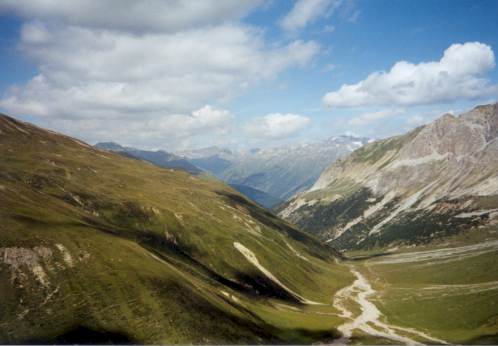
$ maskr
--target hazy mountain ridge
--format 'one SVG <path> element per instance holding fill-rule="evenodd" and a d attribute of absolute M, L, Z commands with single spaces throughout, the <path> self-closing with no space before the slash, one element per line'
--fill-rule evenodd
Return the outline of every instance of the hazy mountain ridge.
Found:
<path fill-rule="evenodd" d="M 214 159 L 211 165 L 209 159 L 205 160 L 199 159 L 200 168 L 196 167 L 197 159 L 190 160 L 184 157 L 173 154 L 162 150 L 154 151 L 142 150 L 130 147 L 125 147 L 113 142 L 102 142 L 96 144 L 95 147 L 116 152 L 126 156 L 147 161 L 164 168 L 181 169 L 193 174 L 200 174 L 206 171 L 212 174 L 217 171 L 215 167 L 217 159 Z M 232 184 L 231 186 L 255 202 L 266 208 L 270 208 L 283 201 L 282 200 L 269 195 L 262 191 L 244 185 Z"/>
<path fill-rule="evenodd" d="M 234 151 L 216 147 L 180 152 L 199 167 L 208 170 L 221 179 L 231 184 L 247 186 L 264 192 L 278 199 L 285 199 L 312 186 L 323 170 L 331 163 L 337 159 L 344 156 L 368 142 L 369 139 L 343 135 L 318 142 L 290 146 L 242 151 Z"/>
<path fill-rule="evenodd" d="M 318 235 L 343 249 L 383 246 L 398 243 L 410 244 L 424 242 L 465 229 L 497 223 L 498 212 L 498 105 L 487 105 L 478 107 L 457 117 L 447 114 L 427 125 L 415 129 L 404 135 L 370 143 L 355 151 L 347 157 L 334 163 L 323 172 L 312 188 L 292 199 L 279 209 L 279 215 L 307 230 Z"/>
<path fill-rule="evenodd" d="M 152 151 L 136 149 L 136 148 L 122 146 L 114 142 L 100 142 L 95 145 L 95 147 L 120 153 L 123 153 L 129 156 L 148 161 L 157 165 L 165 168 L 182 169 L 193 174 L 198 174 L 203 171 L 197 167 L 186 159 L 182 157 L 162 150 Z"/>

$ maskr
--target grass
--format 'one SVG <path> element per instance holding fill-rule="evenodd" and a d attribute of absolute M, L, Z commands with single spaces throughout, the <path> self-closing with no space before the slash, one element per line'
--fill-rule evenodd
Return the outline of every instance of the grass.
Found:
<path fill-rule="evenodd" d="M 49 132 L 0 116 L 0 259 L 0 343 L 140 343 L 144 344 L 299 343 L 329 342 L 338 336 L 336 327 L 345 322 L 331 304 L 334 294 L 355 279 L 346 266 L 335 261 L 334 251 L 249 201 L 229 187 L 210 177 L 189 175 L 183 171 L 159 168 L 145 162 L 94 149 L 67 137 Z M 375 265 L 373 254 L 382 259 L 382 252 L 372 247 L 354 254 L 371 257 L 348 262 L 366 275 L 379 294 L 375 303 L 391 324 L 416 328 L 453 343 L 498 343 L 497 289 L 477 290 L 433 287 L 437 285 L 473 285 L 498 281 L 496 268 L 497 252 L 446 262 Z M 440 239 L 425 245 L 425 249 L 497 239 L 496 229 L 485 228 Z M 250 249 L 262 265 L 293 291 L 322 305 L 305 305 L 266 277 L 232 246 L 235 241 Z M 351 203 L 330 211 L 343 222 L 368 206 L 360 204 L 369 197 L 358 191 Z M 385 344 L 390 342 L 356 332 L 352 343 Z M 361 311 L 352 303 L 351 311 L 357 315 Z M 5 250 L 17 255 L 5 256 Z"/>
<path fill-rule="evenodd" d="M 337 312 L 329 305 L 334 292 L 351 282 L 352 277 L 345 267 L 334 263 L 334 253 L 313 237 L 299 231 L 248 200 L 231 188 L 212 178 L 191 175 L 179 170 L 162 169 L 145 162 L 92 148 L 73 139 L 0 116 L 0 220 L 0 251 L 14 251 L 16 265 L 6 260 L 0 261 L 0 343 L 47 343 L 73 341 L 88 333 L 95 341 L 143 343 L 307 343 L 333 339 L 338 319 L 317 317 L 308 313 L 310 308 L 292 299 L 244 258 L 233 245 L 236 240 L 253 251 L 262 265 L 267 268 L 284 284 L 307 299 L 324 302 L 324 306 L 312 308 L 327 313 Z M 62 244 L 72 259 L 71 266 L 59 248 Z M 51 252 L 47 257 L 32 257 L 40 250 Z M 292 306 L 296 311 L 282 310 L 278 304 Z M 46 277 L 45 286 L 38 276 L 41 269 Z"/>
<path fill-rule="evenodd" d="M 392 264 L 377 264 L 374 258 L 366 262 L 355 262 L 379 293 L 375 302 L 390 323 L 400 326 L 414 328 L 452 343 L 494 343 L 498 342 L 498 290 L 496 286 L 498 279 L 496 264 L 498 260 L 498 250 L 469 257 L 456 257 L 449 260 L 437 260 Z"/>

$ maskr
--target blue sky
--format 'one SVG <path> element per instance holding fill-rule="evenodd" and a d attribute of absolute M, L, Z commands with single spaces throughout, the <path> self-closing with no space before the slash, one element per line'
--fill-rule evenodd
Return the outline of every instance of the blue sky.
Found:
<path fill-rule="evenodd" d="M 268 1 L 255 0 L 179 1 L 174 2 L 152 1 L 145 3 L 126 1 L 24 1 L 0 0 L 0 111 L 92 142 L 111 140 L 140 147 L 173 150 L 213 145 L 241 147 L 263 147 L 318 140 L 347 132 L 377 138 L 404 132 L 449 111 L 459 113 L 481 103 L 495 102 L 498 97 L 498 76 L 494 55 L 498 48 L 498 1 L 362 1 L 328 0 Z"/>

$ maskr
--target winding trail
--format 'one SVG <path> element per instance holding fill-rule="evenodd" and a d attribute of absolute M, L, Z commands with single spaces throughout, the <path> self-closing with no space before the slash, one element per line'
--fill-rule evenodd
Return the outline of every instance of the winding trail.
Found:
<path fill-rule="evenodd" d="M 498 250 L 498 240 L 494 240 L 475 244 L 456 247 L 442 248 L 422 251 L 394 254 L 378 258 L 369 259 L 367 262 L 375 264 L 394 264 L 419 262 L 438 261 L 438 263 L 443 263 L 446 261 L 454 261 L 469 257 L 473 257 Z"/>
<path fill-rule="evenodd" d="M 376 293 L 376 292 L 365 277 L 351 266 L 350 267 L 351 272 L 355 275 L 356 279 L 351 285 L 344 288 L 337 292 L 334 298 L 333 306 L 341 312 L 340 316 L 352 320 L 339 326 L 338 330 L 344 336 L 335 340 L 333 344 L 338 345 L 347 344 L 351 339 L 354 330 L 360 330 L 367 334 L 392 340 L 403 344 L 412 345 L 421 345 L 423 344 L 405 335 L 401 335 L 399 331 L 404 332 L 406 334 L 420 337 L 432 343 L 443 344 L 447 343 L 442 340 L 434 338 L 422 332 L 409 328 L 397 327 L 381 321 L 382 314 L 375 305 L 368 299 Z M 359 305 L 361 313 L 357 316 L 347 307 L 347 303 Z"/>

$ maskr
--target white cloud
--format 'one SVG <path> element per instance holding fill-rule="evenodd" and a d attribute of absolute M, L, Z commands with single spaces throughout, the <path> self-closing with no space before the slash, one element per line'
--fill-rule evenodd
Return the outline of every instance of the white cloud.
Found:
<path fill-rule="evenodd" d="M 245 133 L 251 138 L 266 139 L 282 139 L 293 135 L 304 129 L 310 122 L 310 118 L 296 114 L 290 114 L 272 113 L 262 117 L 256 118 L 245 124 L 244 129 Z"/>
<path fill-rule="evenodd" d="M 0 12 L 12 12 L 24 18 L 18 45 L 19 51 L 37 66 L 38 74 L 24 84 L 11 86 L 0 98 L 0 110 L 18 116 L 29 115 L 43 118 L 39 123 L 92 141 L 103 138 L 121 140 L 128 135 L 145 146 L 163 140 L 165 145 L 176 145 L 180 142 L 195 141 L 192 137 L 226 133 L 231 124 L 232 115 L 204 104 L 220 105 L 250 88 L 277 77 L 279 73 L 289 68 L 306 66 L 321 49 L 317 42 L 297 40 L 285 43 L 268 40 L 260 28 L 243 24 L 240 19 L 253 8 L 261 4 L 263 0 L 207 0 L 199 1 L 177 0 L 166 1 L 158 0 L 139 1 L 125 0 L 28 0 L 24 1 L 0 0 Z"/>
<path fill-rule="evenodd" d="M 454 44 L 445 50 L 442 58 L 438 61 L 415 64 L 404 61 L 397 62 L 388 72 L 375 72 L 359 83 L 350 85 L 343 85 L 339 90 L 327 93 L 322 100 L 328 107 L 348 107 L 386 105 L 419 105 L 482 98 L 498 90 L 495 85 L 490 85 L 489 80 L 482 76 L 495 67 L 495 56 L 490 46 L 477 42 L 469 42 L 464 44 Z"/>
<path fill-rule="evenodd" d="M 129 135 L 145 144 L 164 139 L 165 145 L 176 144 L 175 138 L 206 135 L 225 128 L 227 123 L 215 119 L 226 119 L 226 115 L 215 112 L 213 108 L 201 108 L 207 104 L 221 104 L 263 81 L 274 78 L 286 68 L 305 66 L 321 49 L 316 42 L 296 40 L 289 43 L 268 42 L 261 30 L 236 21 L 215 23 L 200 28 L 191 11 L 201 15 L 204 1 L 143 2 L 129 7 L 137 27 L 127 28 L 126 23 L 127 14 L 121 10 L 126 5 L 112 1 L 74 1 L 75 7 L 69 6 L 66 1 L 39 1 L 13 2 L 0 0 L 0 9 L 11 9 L 33 17 L 22 26 L 19 45 L 19 50 L 37 65 L 39 73 L 25 84 L 13 86 L 0 98 L 0 109 L 13 115 L 26 115 L 43 117 L 46 125 L 91 140 L 99 140 L 98 135 L 117 140 Z M 184 23 L 171 28 L 161 27 L 162 19 L 156 22 L 147 16 L 139 16 L 142 10 L 146 12 L 168 12 L 172 16 L 185 19 Z M 205 1 L 216 5 L 221 19 L 234 18 L 232 7 L 247 7 L 260 1 L 246 1 L 242 4 L 231 1 Z M 100 18 L 101 12 L 107 11 L 113 6 L 118 7 L 116 16 L 109 16 L 108 28 Z M 172 6 L 169 12 L 159 10 L 166 2 Z M 68 15 L 78 7 L 82 6 L 80 14 L 76 13 L 74 18 Z M 148 10 L 140 7 L 147 3 L 151 6 Z M 95 18 L 91 16 L 90 6 L 95 10 Z"/>
<path fill-rule="evenodd" d="M 51 128 L 67 134 L 79 137 L 84 133 L 84 139 L 89 142 L 111 140 L 128 145 L 140 147 L 155 148 L 161 148 L 172 150 L 197 145 L 202 146 L 215 141 L 211 139 L 225 140 L 232 130 L 233 122 L 233 116 L 229 111 L 215 108 L 208 104 L 188 114 L 172 114 L 150 117 L 146 116 L 131 118 L 124 121 L 114 121 L 109 127 L 109 120 L 105 118 L 81 118 L 71 119 L 67 118 L 59 119 L 50 118 L 46 119 L 46 123 Z"/>
<path fill-rule="evenodd" d="M 170 32 L 218 23 L 239 18 L 245 14 L 252 8 L 260 4 L 262 0 L 204 0 L 200 1 L 182 0 L 174 0 L 170 1 L 158 0 L 139 1 L 133 0 L 34 0 L 0 0 L 0 11 L 11 11 L 30 19 L 49 20 L 68 25 L 74 25 L 92 28 L 126 31 L 143 32 L 157 31 Z"/>
<path fill-rule="evenodd" d="M 139 113 L 168 113 L 189 111 L 215 99 L 222 100 L 233 96 L 259 81 L 272 78 L 287 67 L 306 64 L 317 52 L 319 48 L 315 42 L 295 41 L 285 46 L 269 48 L 257 30 L 240 25 L 224 25 L 169 34 L 151 34 L 138 36 L 126 33 L 105 31 L 74 27 L 51 27 L 36 22 L 24 26 L 22 30 L 20 48 L 38 64 L 40 73 L 25 85 L 11 89 L 0 102 L 0 106 L 13 113 L 26 113 L 43 116 L 100 117 L 122 117 L 135 116 Z"/>
<path fill-rule="evenodd" d="M 304 28 L 310 23 L 321 17 L 328 17 L 339 4 L 343 1 L 339 0 L 298 0 L 294 5 L 291 11 L 284 17 L 283 17 L 279 23 L 284 30 L 291 31 L 297 31 Z M 333 26 L 328 26 L 329 28 L 333 28 Z"/>
<path fill-rule="evenodd" d="M 358 127 L 366 126 L 371 124 L 376 123 L 381 120 L 384 120 L 404 113 L 406 111 L 402 109 L 390 109 L 384 110 L 364 113 L 358 116 L 353 118 L 349 121 L 349 125 L 354 126 L 360 126 Z"/>

